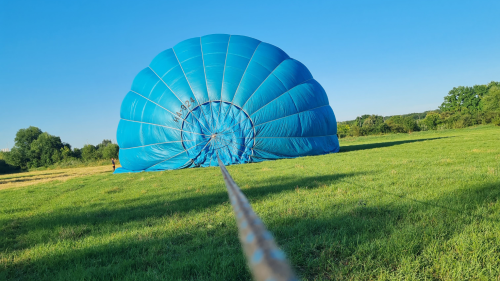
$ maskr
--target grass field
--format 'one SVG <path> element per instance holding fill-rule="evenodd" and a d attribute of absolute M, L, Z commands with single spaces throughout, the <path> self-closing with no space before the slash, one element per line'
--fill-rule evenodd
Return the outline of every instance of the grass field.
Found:
<path fill-rule="evenodd" d="M 289 258 L 299 276 L 304 280 L 500 280 L 500 128 L 491 126 L 480 126 L 475 128 L 341 139 L 341 153 L 320 156 L 232 166 L 228 169 Z M 25 173 L 0 176 L 0 280 L 249 280 L 250 276 L 240 248 L 235 221 L 218 167 L 147 173 L 113 175 L 102 167 L 102 171 L 92 175 L 80 174 L 66 181 L 32 182 L 32 185 L 3 187 L 8 177 L 30 182 Z"/>
<path fill-rule="evenodd" d="M 108 166 L 101 166 L 78 168 L 69 168 L 65 169 L 53 170 L 46 169 L 46 170 L 30 172 L 0 175 L 0 190 L 2 189 L 27 186 L 42 183 L 46 183 L 54 181 L 66 181 L 73 178 L 97 174 L 104 173 L 108 174 L 113 170 L 109 164 Z"/>

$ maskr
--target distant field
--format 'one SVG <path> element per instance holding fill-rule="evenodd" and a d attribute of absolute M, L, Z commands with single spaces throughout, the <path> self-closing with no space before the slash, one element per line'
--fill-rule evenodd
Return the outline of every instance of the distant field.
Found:
<path fill-rule="evenodd" d="M 227 167 L 230 172 L 287 255 L 302 280 L 466 280 L 500 280 L 500 127 L 480 126 L 466 129 L 341 139 L 341 153 Z M 36 182 L 45 171 L 33 176 L 22 174 L 0 175 L 0 280 L 250 280 L 237 236 L 237 230 L 222 178 L 218 167 L 147 173 L 112 175 L 109 167 L 96 167 L 95 171 L 70 172 L 75 176 L 64 181 Z M 69 170 L 50 170 L 50 177 L 65 173 Z M 36 183 L 28 186 L 15 185 L 15 181 Z"/>
<path fill-rule="evenodd" d="M 54 181 L 66 181 L 73 178 L 103 173 L 111 173 L 112 169 L 111 164 L 107 166 L 84 167 L 80 168 L 72 168 L 53 170 L 46 170 L 30 172 L 0 175 L 0 190 L 3 189 L 16 187 L 20 187 L 42 183 L 46 183 Z"/>

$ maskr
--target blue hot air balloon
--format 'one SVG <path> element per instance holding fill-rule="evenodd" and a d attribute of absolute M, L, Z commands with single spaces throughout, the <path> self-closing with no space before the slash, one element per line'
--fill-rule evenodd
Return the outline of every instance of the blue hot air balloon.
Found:
<path fill-rule="evenodd" d="M 197 167 L 218 166 L 217 155 L 227 165 L 338 152 L 339 148 L 335 115 L 331 108 L 325 91 L 302 63 L 289 57 L 284 51 L 277 47 L 246 36 L 215 34 L 186 40 L 156 56 L 148 67 L 143 70 L 135 77 L 131 89 L 122 102 L 117 137 L 120 148 L 119 157 L 122 167 L 115 172 L 154 171 Z"/>

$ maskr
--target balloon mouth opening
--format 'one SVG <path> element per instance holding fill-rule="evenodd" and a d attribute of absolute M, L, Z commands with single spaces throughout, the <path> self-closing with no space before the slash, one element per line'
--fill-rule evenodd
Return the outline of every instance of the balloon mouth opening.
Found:
<path fill-rule="evenodd" d="M 182 124 L 181 138 L 183 147 L 191 159 L 195 166 L 218 166 L 217 159 L 218 155 L 225 165 L 250 162 L 250 158 L 253 153 L 254 139 L 255 131 L 253 122 L 248 114 L 239 107 L 229 102 L 212 101 L 204 103 L 193 108 L 186 116 Z"/>

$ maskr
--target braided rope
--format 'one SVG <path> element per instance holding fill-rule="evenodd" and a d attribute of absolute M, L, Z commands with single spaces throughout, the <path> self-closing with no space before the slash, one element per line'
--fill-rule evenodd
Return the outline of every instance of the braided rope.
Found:
<path fill-rule="evenodd" d="M 271 233 L 267 229 L 259 217 L 255 214 L 248 201 L 237 185 L 218 156 L 218 162 L 222 173 L 237 222 L 239 237 L 242 246 L 250 269 L 254 279 L 257 281 L 283 281 L 298 280 L 293 271 L 283 251 L 280 250 L 276 244 Z"/>

